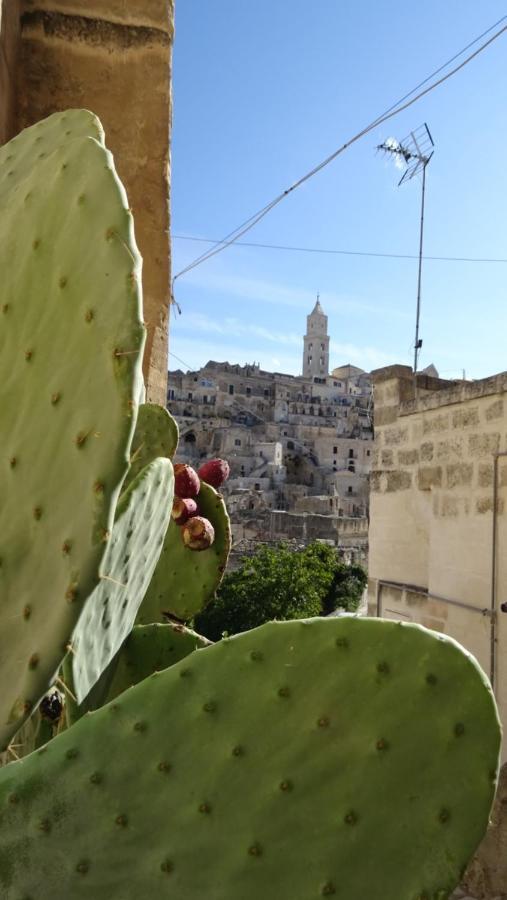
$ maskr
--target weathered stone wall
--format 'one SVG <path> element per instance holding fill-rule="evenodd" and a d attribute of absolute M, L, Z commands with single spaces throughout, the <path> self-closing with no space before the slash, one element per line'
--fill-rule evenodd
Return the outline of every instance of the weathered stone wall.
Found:
<path fill-rule="evenodd" d="M 474 653 L 493 680 L 503 722 L 507 726 L 507 615 L 499 608 L 507 599 L 507 456 L 500 455 L 507 451 L 507 373 L 473 383 L 453 383 L 419 377 L 416 386 L 410 368 L 392 367 L 374 373 L 375 411 L 375 437 L 370 505 L 370 613 L 375 614 L 379 590 L 395 617 L 411 619 L 452 635 Z M 495 566 L 493 571 L 493 526 L 495 526 Z M 414 585 L 414 591 L 401 589 L 399 585 Z M 496 502 L 494 483 L 495 468 L 497 472 Z M 380 582 L 399 584 L 391 589 Z"/>
<path fill-rule="evenodd" d="M 14 114 L 17 60 L 19 47 L 19 0 L 0 0 L 0 145 L 12 137 L 14 133 Z"/>
<path fill-rule="evenodd" d="M 463 890 L 476 900 L 507 900 L 507 764 L 501 771 L 497 795 L 488 832 L 468 868 L 463 881 Z"/>
<path fill-rule="evenodd" d="M 472 383 L 454 383 L 418 376 L 416 385 L 410 368 L 398 366 L 374 372 L 375 434 L 371 480 L 370 517 L 369 614 L 419 623 L 454 637 L 475 655 L 486 672 L 494 678 L 494 687 L 505 731 L 507 724 L 507 615 L 499 608 L 507 599 L 507 457 L 497 456 L 507 450 L 507 373 Z M 462 887 L 454 896 L 471 900 L 507 900 L 507 767 L 504 767 L 490 828 L 467 872 Z M 496 527 L 496 564 L 493 572 L 493 523 Z M 498 476 L 495 504 L 494 476 L 495 468 Z M 507 745 L 503 748 L 503 760 L 507 759 Z"/>
<path fill-rule="evenodd" d="M 169 211 L 169 146 L 171 119 L 171 51 L 173 35 L 173 0 L 85 0 L 21 0 L 21 26 L 14 127 L 16 131 L 58 110 L 70 107 L 87 107 L 99 116 L 105 128 L 108 147 L 112 150 L 119 173 L 126 186 L 136 225 L 136 236 L 144 261 L 143 275 L 145 319 L 149 330 L 144 365 L 148 398 L 165 406 L 167 382 L 167 342 L 170 276 Z M 19 4 L 15 0 L 6 0 L 9 11 Z M 12 32 L 16 17 L 13 12 Z"/>
<path fill-rule="evenodd" d="M 339 544 L 355 543 L 362 546 L 366 551 L 367 543 L 368 527 L 366 518 L 351 518 L 323 515 L 315 513 L 287 512 L 273 509 L 270 516 L 270 538 L 274 539 L 278 537 L 304 541 L 318 539 L 333 539 Z"/>

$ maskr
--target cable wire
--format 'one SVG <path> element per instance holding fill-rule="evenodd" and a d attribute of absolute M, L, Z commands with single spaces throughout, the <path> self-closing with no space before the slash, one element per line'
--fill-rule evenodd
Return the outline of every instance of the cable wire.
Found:
<path fill-rule="evenodd" d="M 327 248 L 308 247 L 241 241 L 236 241 L 234 246 L 277 250 L 310 253 L 369 257 L 413 260 L 420 259 L 417 254 L 392 253 L 369 251 L 350 250 Z M 481 263 L 507 263 L 507 258 L 460 257 L 424 255 L 423 260 L 454 262 Z M 173 234 L 172 239 L 207 243 L 216 245 L 216 239 L 210 239 L 192 236 Z"/>
<path fill-rule="evenodd" d="M 463 68 L 484 50 L 507 30 L 507 24 L 501 28 L 471 54 L 449 72 L 419 92 L 415 96 L 411 96 L 421 86 L 428 82 L 477 42 L 482 36 L 478 36 L 465 48 L 460 51 L 405 96 L 309 171 L 258 211 L 238 226 L 217 243 L 186 266 L 173 277 L 171 298 L 174 303 L 174 285 L 176 280 L 196 267 L 224 250 L 253 228 L 257 224 L 275 207 L 285 198 L 331 163 L 348 148 L 377 127 L 411 106 L 450 78 Z M 507 16 L 503 16 L 496 24 L 506 21 Z M 492 25 L 483 35 L 488 34 L 496 25 Z"/>

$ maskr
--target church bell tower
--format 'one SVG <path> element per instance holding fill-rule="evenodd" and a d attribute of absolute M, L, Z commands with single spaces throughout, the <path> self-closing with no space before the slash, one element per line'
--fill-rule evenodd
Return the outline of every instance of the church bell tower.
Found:
<path fill-rule="evenodd" d="M 327 326 L 328 320 L 320 304 L 319 294 L 313 310 L 307 317 L 307 329 L 304 338 L 303 363 L 303 377 L 313 378 L 314 376 L 325 377 L 329 374 L 329 337 L 327 333 Z"/>

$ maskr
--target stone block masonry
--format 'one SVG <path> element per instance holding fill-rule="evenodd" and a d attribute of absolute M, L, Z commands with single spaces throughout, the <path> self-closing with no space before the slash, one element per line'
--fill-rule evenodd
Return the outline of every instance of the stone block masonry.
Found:
<path fill-rule="evenodd" d="M 373 373 L 375 408 L 375 437 L 374 468 L 370 477 L 371 498 L 369 543 L 371 595 L 375 597 L 378 581 L 418 585 L 431 593 L 471 607 L 470 618 L 457 624 L 456 606 L 449 606 L 455 612 L 443 621 L 442 629 L 457 637 L 479 658 L 494 681 L 502 716 L 507 727 L 507 615 L 499 610 L 507 598 L 507 455 L 507 439 L 506 372 L 478 382 L 452 382 L 415 376 L 405 367 L 390 367 Z M 477 610 L 490 609 L 493 597 L 496 608 L 493 630 L 478 629 Z M 409 609 L 409 618 L 427 625 L 431 618 L 427 609 Z M 492 569 L 493 550 L 496 564 Z"/>

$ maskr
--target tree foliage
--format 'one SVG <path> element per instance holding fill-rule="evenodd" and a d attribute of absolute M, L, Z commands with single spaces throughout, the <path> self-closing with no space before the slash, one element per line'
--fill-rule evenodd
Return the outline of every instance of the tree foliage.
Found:
<path fill-rule="evenodd" d="M 299 552 L 282 545 L 274 549 L 263 547 L 252 557 L 243 559 L 240 568 L 226 575 L 219 589 L 215 600 L 195 620 L 195 629 L 212 640 L 219 640 L 224 632 L 233 634 L 251 629 L 267 621 L 293 619 L 329 614 L 339 607 L 349 611 L 357 610 L 366 581 L 366 574 L 359 565 L 348 566 L 340 559 L 336 550 L 327 545 L 315 542 Z"/>

